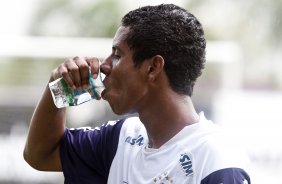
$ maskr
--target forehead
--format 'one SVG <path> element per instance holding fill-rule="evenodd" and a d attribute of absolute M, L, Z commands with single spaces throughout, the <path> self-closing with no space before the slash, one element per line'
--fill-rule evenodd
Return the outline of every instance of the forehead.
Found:
<path fill-rule="evenodd" d="M 129 29 L 130 28 L 126 27 L 121 26 L 121 28 L 120 26 L 116 32 L 115 36 L 113 40 L 113 47 L 120 47 L 125 44 L 127 45 L 125 41 L 127 37 L 128 31 L 129 33 Z"/>

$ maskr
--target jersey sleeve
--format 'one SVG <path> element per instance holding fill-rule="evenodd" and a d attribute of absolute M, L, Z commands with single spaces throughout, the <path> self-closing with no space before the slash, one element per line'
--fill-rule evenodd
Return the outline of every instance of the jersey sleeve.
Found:
<path fill-rule="evenodd" d="M 106 183 L 112 161 L 116 153 L 119 137 L 120 131 L 124 120 L 120 120 L 115 122 L 110 122 L 97 128 L 91 128 L 87 127 L 74 129 L 66 129 L 64 136 L 61 141 L 60 148 L 60 154 L 63 171 L 65 178 L 65 183 L 70 183 L 74 184 L 79 183 Z"/>
<path fill-rule="evenodd" d="M 201 181 L 201 184 L 222 184 L 251 184 L 250 178 L 248 174 L 242 169 L 238 168 L 226 168 L 214 172 L 210 174 Z"/>

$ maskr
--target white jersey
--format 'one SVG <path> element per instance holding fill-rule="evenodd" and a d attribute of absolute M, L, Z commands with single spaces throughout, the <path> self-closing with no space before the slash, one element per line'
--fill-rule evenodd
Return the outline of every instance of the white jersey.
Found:
<path fill-rule="evenodd" d="M 116 184 L 249 184 L 250 182 L 246 167 L 247 160 L 239 148 L 224 134 L 219 127 L 204 117 L 203 113 L 200 113 L 200 122 L 185 127 L 176 135 L 158 149 L 148 148 L 148 137 L 145 128 L 138 117 L 128 118 L 121 123 L 113 122 L 104 125 L 102 129 L 79 129 L 69 130 L 62 142 L 61 156 L 63 168 L 66 178 L 66 183 L 101 183 Z M 97 138 L 98 136 L 106 136 L 110 133 L 115 140 L 111 140 L 110 145 L 103 145 L 109 143 L 109 138 Z M 97 179 L 96 175 L 104 175 L 105 180 L 101 180 Z M 76 177 L 84 178 L 84 180 L 75 180 Z M 107 131 L 116 126 L 115 130 Z M 95 177 L 89 177 L 94 172 Z M 96 151 L 102 151 L 97 155 Z M 85 148 L 90 145 L 91 149 Z M 86 162 L 84 167 L 81 163 Z M 99 165 L 105 164 L 107 167 Z M 93 141 L 96 137 L 97 142 Z M 86 137 L 86 143 L 83 142 Z M 76 169 L 80 171 L 77 174 Z M 102 134 L 96 132 L 103 132 Z M 108 146 L 112 148 L 105 148 Z M 103 151 L 107 149 L 110 151 Z M 95 159 L 91 158 L 92 155 Z"/>

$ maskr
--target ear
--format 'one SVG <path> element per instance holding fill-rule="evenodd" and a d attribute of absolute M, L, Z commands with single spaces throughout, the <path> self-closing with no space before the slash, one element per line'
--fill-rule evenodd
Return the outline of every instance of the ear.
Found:
<path fill-rule="evenodd" d="M 159 55 L 156 55 L 154 56 L 153 57 L 149 59 L 147 69 L 148 79 L 149 81 L 153 81 L 157 79 L 159 75 L 163 72 L 164 68 L 164 63 L 165 65 L 163 57 Z"/>

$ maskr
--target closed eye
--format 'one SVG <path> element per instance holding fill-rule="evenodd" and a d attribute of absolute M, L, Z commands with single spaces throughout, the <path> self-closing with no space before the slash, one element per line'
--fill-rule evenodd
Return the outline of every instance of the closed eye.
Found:
<path fill-rule="evenodd" d="M 120 59 L 121 56 L 117 55 L 113 55 L 112 58 L 113 59 Z"/>
<path fill-rule="evenodd" d="M 113 55 L 111 59 L 112 59 L 112 63 L 113 65 L 117 64 L 117 63 L 120 59 L 121 57 L 118 55 Z"/>

